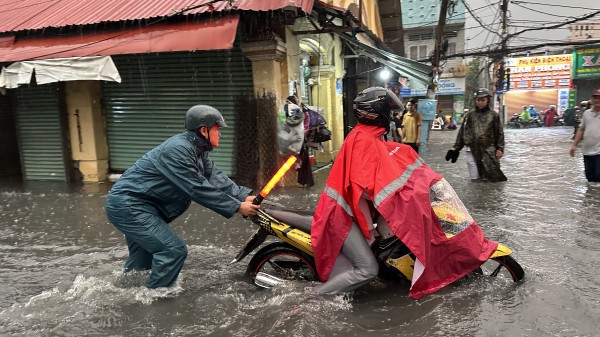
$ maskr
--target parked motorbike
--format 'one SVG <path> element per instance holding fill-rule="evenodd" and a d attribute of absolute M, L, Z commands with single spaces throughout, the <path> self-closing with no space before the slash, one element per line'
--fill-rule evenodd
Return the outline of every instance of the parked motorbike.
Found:
<path fill-rule="evenodd" d="M 514 113 L 510 119 L 508 125 L 509 128 L 523 128 L 538 127 L 542 127 L 544 124 L 542 120 L 538 117 L 531 117 L 530 120 L 525 122 L 521 121 L 520 117 L 520 113 Z"/>
<path fill-rule="evenodd" d="M 520 114 L 518 113 L 514 113 L 510 119 L 508 123 L 508 127 L 511 128 L 521 128 L 522 126 L 520 122 Z"/>
<path fill-rule="evenodd" d="M 541 120 L 537 115 L 536 117 L 532 117 L 527 123 L 523 123 L 524 127 L 541 127 L 544 125 L 543 120 Z"/>
<path fill-rule="evenodd" d="M 261 246 L 269 236 L 276 239 L 258 250 L 250 260 L 246 269 L 246 273 L 254 285 L 266 288 L 275 286 L 286 280 L 319 281 L 311 244 L 311 230 L 312 214 L 304 214 L 290 210 L 271 208 L 267 205 L 263 205 L 256 216 L 249 218 L 259 227 L 241 249 L 231 263 L 236 263 Z M 380 265 L 379 277 L 386 279 L 399 279 L 412 280 L 415 257 L 405 245 L 398 239 L 384 222 L 379 221 L 376 228 L 378 234 L 370 246 Z M 456 207 L 462 204 L 448 183 L 443 179 L 440 183 L 439 193 L 432 192 L 432 206 L 448 238 L 460 233 L 471 220 L 465 208 Z M 524 271 L 512 255 L 512 250 L 499 243 L 497 249 L 483 265 L 472 273 L 492 277 L 503 278 L 517 282 L 523 279 Z M 256 199 L 255 203 L 260 204 L 275 183 L 271 183 L 275 177 L 284 175 L 278 172 Z"/>
<path fill-rule="evenodd" d="M 564 126 L 565 124 L 564 117 L 562 116 L 556 116 L 554 119 L 554 125 L 557 126 Z"/>

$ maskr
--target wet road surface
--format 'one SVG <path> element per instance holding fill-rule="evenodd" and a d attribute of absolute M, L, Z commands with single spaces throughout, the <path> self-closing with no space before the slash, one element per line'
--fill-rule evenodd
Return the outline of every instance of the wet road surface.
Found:
<path fill-rule="evenodd" d="M 405 336 L 600 336 L 600 282 L 597 272 L 600 261 L 600 186 L 586 183 L 580 152 L 574 159 L 567 155 L 573 128 L 557 127 L 518 130 L 506 129 L 506 153 L 501 163 L 509 182 L 492 184 L 469 181 L 463 152 L 455 165 L 442 159 L 453 143 L 456 132 L 434 131 L 427 145 L 422 146 L 421 155 L 432 168 L 445 176 L 490 239 L 501 242 L 510 247 L 526 272 L 526 279 L 517 285 L 485 279 L 460 281 L 418 301 L 408 298 L 406 286 L 374 282 L 355 292 L 353 296 L 320 297 L 311 293 L 311 284 L 293 283 L 277 289 L 261 290 L 251 285 L 244 279 L 245 263 L 228 264 L 255 227 L 238 215 L 228 220 L 195 204 L 172 225 L 187 242 L 190 252 L 178 285 L 169 290 L 149 290 L 139 286 L 122 287 L 120 270 L 127 255 L 123 237 L 105 219 L 103 205 L 110 184 L 71 185 L 41 182 L 23 184 L 4 180 L 0 187 L 0 269 L 2 276 L 0 287 L 0 336 L 12 336 Z M 316 204 L 327 173 L 327 169 L 316 173 L 317 186 L 310 188 L 287 187 L 277 190 L 271 200 L 293 208 L 309 210 Z"/>

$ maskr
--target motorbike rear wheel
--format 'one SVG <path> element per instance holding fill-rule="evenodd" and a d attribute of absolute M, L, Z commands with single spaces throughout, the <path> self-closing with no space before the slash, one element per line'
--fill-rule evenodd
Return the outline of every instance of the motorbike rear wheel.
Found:
<path fill-rule="evenodd" d="M 510 256 L 502 256 L 496 258 L 490 259 L 483 264 L 476 272 L 485 276 L 501 278 L 510 279 L 515 282 L 518 282 L 524 278 L 524 272 L 522 268 L 516 260 Z"/>
<path fill-rule="evenodd" d="M 249 263 L 246 272 L 252 279 L 252 283 L 256 285 L 255 279 L 257 274 L 260 272 L 285 280 L 318 281 L 318 276 L 316 266 L 313 257 L 306 253 L 286 243 L 276 242 L 268 245 L 259 250 L 252 258 Z"/>

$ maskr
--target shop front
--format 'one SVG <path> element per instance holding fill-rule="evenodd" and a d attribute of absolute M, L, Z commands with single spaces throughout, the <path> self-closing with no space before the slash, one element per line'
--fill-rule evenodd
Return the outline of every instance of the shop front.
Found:
<path fill-rule="evenodd" d="M 600 45 L 593 45 L 574 49 L 573 54 L 573 84 L 575 89 L 574 100 L 573 104 L 577 104 L 583 100 L 590 100 L 592 90 L 600 87 Z"/>
<path fill-rule="evenodd" d="M 555 104 L 560 114 L 569 108 L 569 92 L 571 88 L 572 54 L 561 54 L 559 55 L 549 55 L 529 57 L 513 58 L 506 59 L 506 67 L 510 72 L 510 90 L 504 95 L 506 111 L 505 120 L 509 120 L 512 115 L 522 111 L 523 107 L 532 105 L 540 114 L 551 106 Z"/>
<path fill-rule="evenodd" d="M 445 121 L 447 121 L 451 118 L 453 118 L 457 121 L 462 120 L 462 115 L 464 112 L 465 77 L 450 77 L 448 78 L 440 78 L 438 83 L 437 90 L 435 94 L 438 101 L 437 106 L 437 112 L 444 117 Z"/>

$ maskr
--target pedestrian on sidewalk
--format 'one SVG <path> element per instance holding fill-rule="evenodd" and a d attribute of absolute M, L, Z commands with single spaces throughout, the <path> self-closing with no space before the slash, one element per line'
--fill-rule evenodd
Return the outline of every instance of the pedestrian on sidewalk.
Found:
<path fill-rule="evenodd" d="M 580 124 L 570 149 L 570 154 L 573 158 L 578 144 L 582 141 L 582 152 L 584 163 L 584 167 L 586 179 L 590 182 L 600 182 L 600 87 L 592 91 L 591 107 L 583 112 Z"/>
<path fill-rule="evenodd" d="M 418 154 L 419 150 L 421 137 L 422 123 L 422 115 L 417 110 L 418 107 L 417 100 L 413 98 L 411 98 L 406 105 L 406 112 L 402 119 L 402 143 L 411 146 Z"/>

